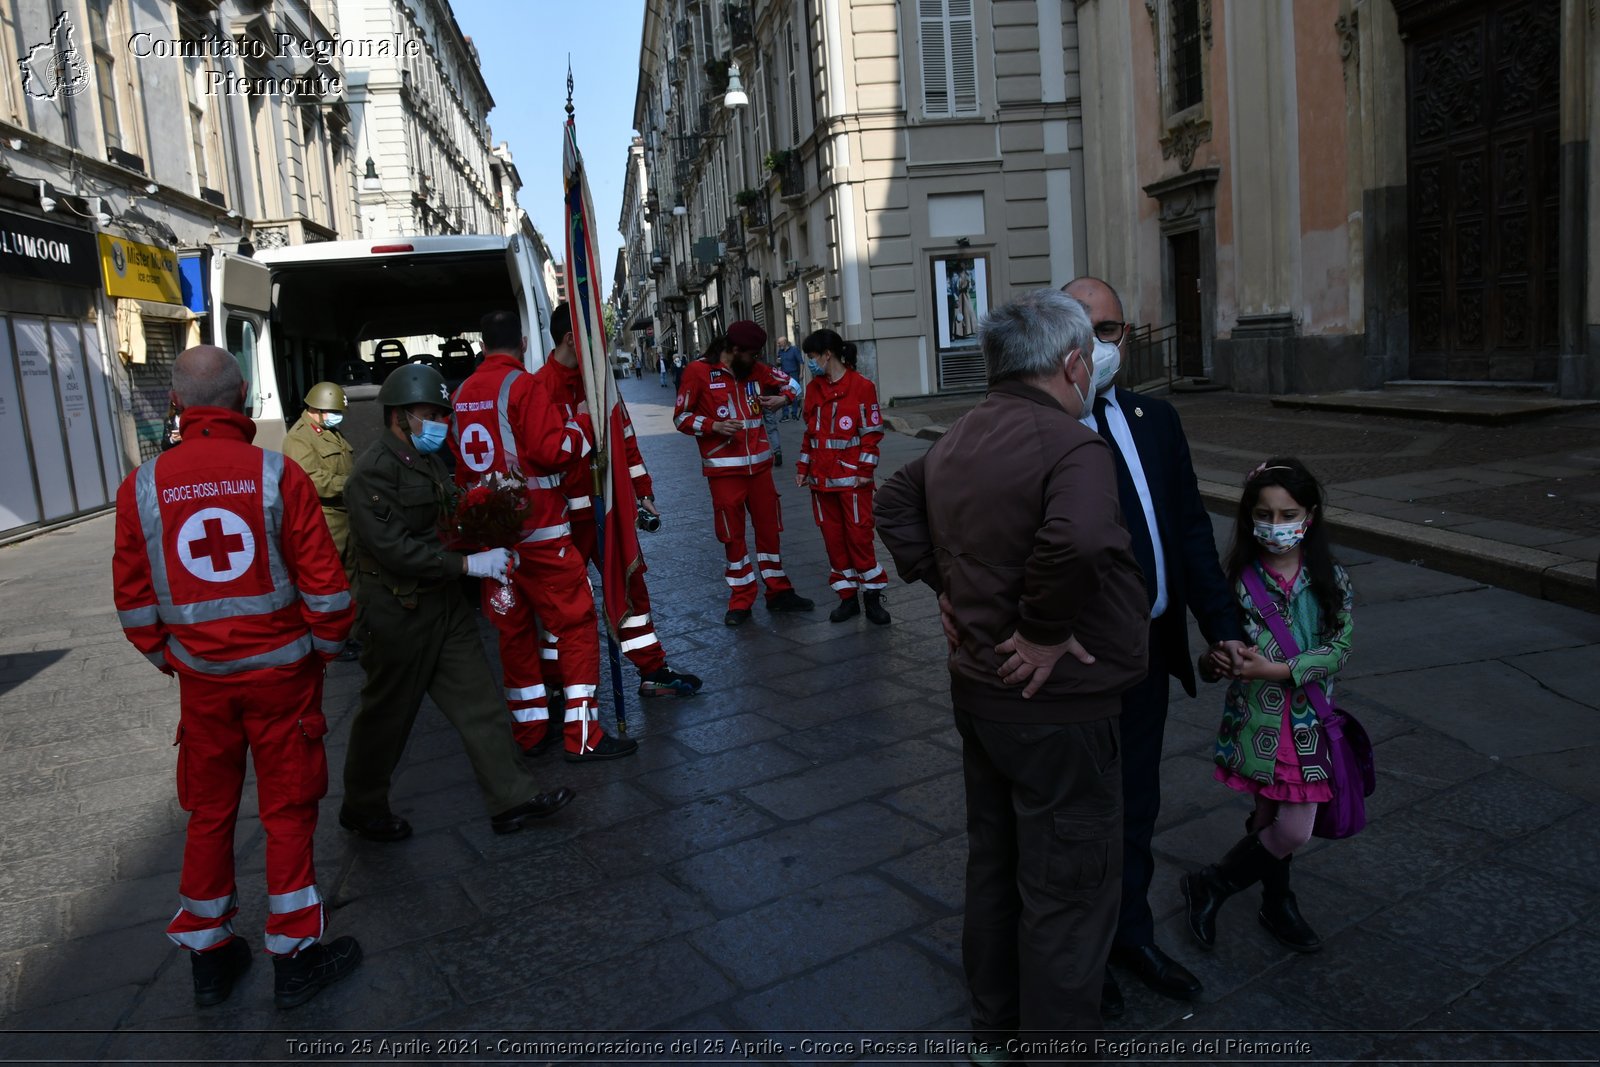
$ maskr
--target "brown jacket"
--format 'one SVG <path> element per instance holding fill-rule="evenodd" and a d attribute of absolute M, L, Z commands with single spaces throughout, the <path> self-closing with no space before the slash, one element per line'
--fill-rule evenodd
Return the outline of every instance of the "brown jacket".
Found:
<path fill-rule="evenodd" d="M 962 641 L 950 660 L 953 701 L 975 717 L 1012 722 L 1083 722 L 1119 714 L 1121 694 L 1147 674 L 1148 596 L 1121 517 L 1113 456 L 1103 439 L 1073 418 L 1047 393 L 1016 381 L 998 383 L 975 409 L 956 422 L 930 451 L 895 474 L 878 492 L 875 513 L 878 531 L 905 581 L 922 581 L 949 597 Z M 1016 632 L 1038 644 L 1056 644 L 1074 635 L 1097 660 L 1088 666 L 1065 654 L 1042 689 L 1027 700 L 999 680 L 996 646 Z"/>

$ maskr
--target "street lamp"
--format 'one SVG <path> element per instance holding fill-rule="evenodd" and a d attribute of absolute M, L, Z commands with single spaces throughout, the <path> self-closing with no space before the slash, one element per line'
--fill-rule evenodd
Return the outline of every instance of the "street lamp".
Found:
<path fill-rule="evenodd" d="M 367 191 L 376 191 L 381 189 L 381 180 L 376 168 L 374 160 L 369 156 L 365 162 L 365 172 L 362 179 L 362 190 Z"/>
<path fill-rule="evenodd" d="M 724 106 L 730 109 L 747 106 L 749 102 L 748 97 L 742 86 L 738 65 L 735 64 L 731 66 L 728 87 L 723 100 Z"/>

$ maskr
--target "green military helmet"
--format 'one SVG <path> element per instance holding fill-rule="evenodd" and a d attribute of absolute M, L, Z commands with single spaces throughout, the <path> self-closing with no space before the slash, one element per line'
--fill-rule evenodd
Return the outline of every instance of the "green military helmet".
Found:
<path fill-rule="evenodd" d="M 414 362 L 395 369 L 384 381 L 380 389 L 378 400 L 385 407 L 406 407 L 416 404 L 431 404 L 448 409 L 451 405 L 448 388 L 441 374 L 435 369 L 424 364 Z"/>
<path fill-rule="evenodd" d="M 306 407 L 316 410 L 342 412 L 347 406 L 346 396 L 342 388 L 336 383 L 324 381 L 315 384 L 310 388 L 304 399 Z"/>

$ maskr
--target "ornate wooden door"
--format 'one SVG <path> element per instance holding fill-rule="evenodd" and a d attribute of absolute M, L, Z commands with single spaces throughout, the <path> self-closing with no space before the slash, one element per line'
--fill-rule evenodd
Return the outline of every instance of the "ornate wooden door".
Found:
<path fill-rule="evenodd" d="M 1407 41 L 1409 258 L 1411 321 L 1410 376 L 1416 379 L 1553 381 L 1556 373 L 1558 288 L 1559 4 L 1550 0 L 1396 5 Z"/>

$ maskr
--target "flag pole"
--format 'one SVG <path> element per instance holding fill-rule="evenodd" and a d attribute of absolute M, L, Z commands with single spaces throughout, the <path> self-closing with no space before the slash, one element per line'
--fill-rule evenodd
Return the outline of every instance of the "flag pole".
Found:
<path fill-rule="evenodd" d="M 595 529 L 596 565 L 601 581 L 601 618 L 605 620 L 605 551 L 607 512 L 605 487 L 611 446 L 609 409 L 601 412 L 607 392 L 603 382 L 594 381 L 598 368 L 595 360 L 605 358 L 604 352 L 597 354 L 586 350 L 584 364 L 591 378 L 591 389 L 599 403 L 591 404 L 590 419 L 595 432 L 596 446 L 592 454 L 591 465 Z M 618 736 L 627 737 L 628 729 L 619 644 L 608 621 L 605 630 Z M 575 109 L 573 99 L 575 85 L 569 52 L 568 58 L 566 112 L 576 148 Z M 576 309 L 578 293 L 569 276 L 569 307 Z M 598 275 L 599 263 L 589 263 L 587 267 L 591 286 Z M 569 223 L 569 249 L 567 269 L 572 271 L 571 228 Z M 590 302 L 586 296 L 581 313 L 587 318 Z M 593 337 L 593 331 L 585 331 L 585 338 Z M 586 177 L 580 173 L 580 180 L 586 182 Z M 603 320 L 599 328 L 603 336 Z"/>

